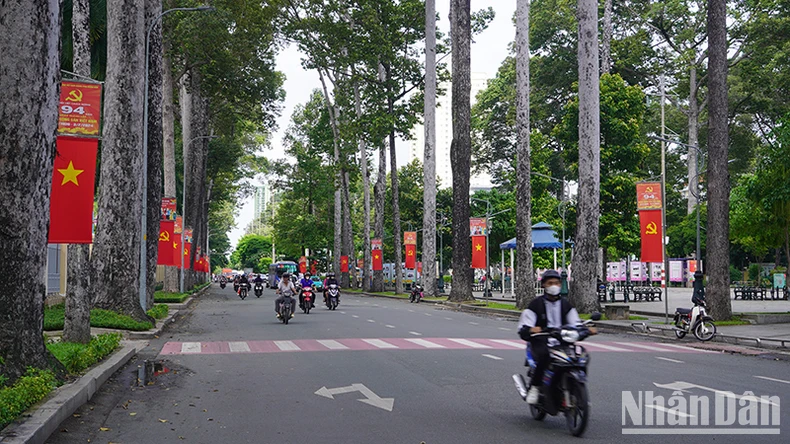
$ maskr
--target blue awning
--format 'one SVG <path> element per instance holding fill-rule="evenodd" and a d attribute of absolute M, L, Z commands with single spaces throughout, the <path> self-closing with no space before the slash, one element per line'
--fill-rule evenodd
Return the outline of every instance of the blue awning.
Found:
<path fill-rule="evenodd" d="M 532 226 L 532 249 L 562 249 L 562 243 L 558 240 L 556 232 L 552 228 L 552 226 L 544 222 L 540 222 Z M 500 249 L 504 250 L 509 249 L 516 249 L 516 238 L 513 238 L 500 244 Z"/>

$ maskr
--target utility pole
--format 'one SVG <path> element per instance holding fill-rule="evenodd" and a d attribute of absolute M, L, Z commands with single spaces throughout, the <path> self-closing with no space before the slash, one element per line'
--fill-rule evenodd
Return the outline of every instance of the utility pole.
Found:
<path fill-rule="evenodd" d="M 663 260 L 662 283 L 664 295 L 665 309 L 665 323 L 669 325 L 668 294 L 668 261 L 666 243 L 666 235 L 667 231 L 666 218 L 666 157 L 665 130 L 665 82 L 663 74 L 660 79 L 661 109 L 661 175 L 662 207 L 662 252 Z M 630 269 L 626 272 L 630 275 Z"/>

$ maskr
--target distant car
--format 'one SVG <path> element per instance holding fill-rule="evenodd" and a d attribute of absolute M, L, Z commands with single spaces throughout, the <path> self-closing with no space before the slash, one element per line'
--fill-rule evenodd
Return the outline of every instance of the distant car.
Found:
<path fill-rule="evenodd" d="M 323 282 L 321 278 L 317 276 L 312 276 L 311 279 L 314 283 L 315 286 L 317 290 L 322 290 L 323 288 Z"/>

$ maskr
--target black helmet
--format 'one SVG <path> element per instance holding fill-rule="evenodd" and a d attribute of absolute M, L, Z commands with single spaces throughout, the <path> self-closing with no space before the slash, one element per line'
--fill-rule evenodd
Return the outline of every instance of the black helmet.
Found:
<path fill-rule="evenodd" d="M 550 278 L 555 278 L 561 280 L 561 276 L 560 275 L 556 270 L 550 269 L 543 273 L 542 278 L 541 276 L 541 281 L 543 281 Z"/>
<path fill-rule="evenodd" d="M 285 273 L 281 276 L 284 278 L 290 278 L 291 274 L 290 276 L 290 273 Z"/>

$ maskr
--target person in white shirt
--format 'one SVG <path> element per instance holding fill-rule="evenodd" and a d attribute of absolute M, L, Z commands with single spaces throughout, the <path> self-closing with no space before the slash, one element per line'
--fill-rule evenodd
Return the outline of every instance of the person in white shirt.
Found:
<path fill-rule="evenodd" d="M 281 280 L 278 285 L 276 293 L 280 295 L 275 302 L 275 309 L 278 320 L 281 316 L 280 311 L 280 305 L 287 297 L 290 301 L 292 310 L 296 305 L 293 295 L 297 293 L 294 284 L 290 280 L 290 273 L 284 273 Z M 293 310 L 290 316 L 294 317 Z"/>

